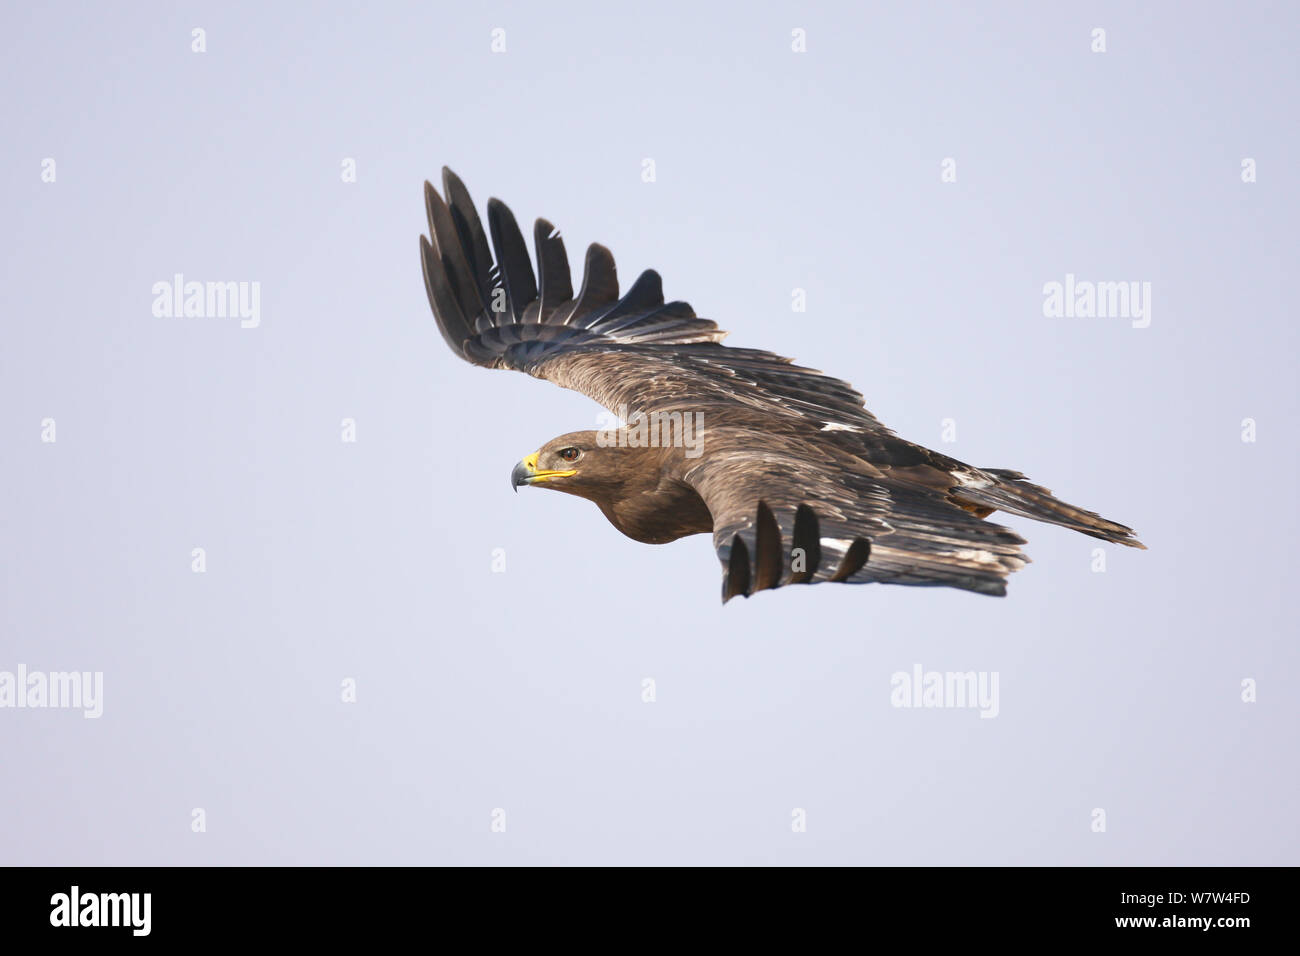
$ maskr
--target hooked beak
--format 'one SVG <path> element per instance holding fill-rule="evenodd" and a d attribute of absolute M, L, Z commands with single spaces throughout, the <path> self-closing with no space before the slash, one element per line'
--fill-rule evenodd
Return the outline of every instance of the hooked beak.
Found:
<path fill-rule="evenodd" d="M 517 492 L 519 485 L 528 485 L 540 483 L 557 478 L 569 477 L 576 474 L 576 470 L 537 470 L 537 464 L 539 453 L 535 452 L 526 457 L 514 466 L 511 475 L 511 486 Z"/>

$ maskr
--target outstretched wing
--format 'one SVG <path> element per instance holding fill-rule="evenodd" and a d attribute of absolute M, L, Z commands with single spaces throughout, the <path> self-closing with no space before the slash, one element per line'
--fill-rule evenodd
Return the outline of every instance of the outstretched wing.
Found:
<path fill-rule="evenodd" d="M 709 453 L 688 469 L 683 477 L 701 496 L 714 518 L 713 542 L 723 569 L 723 599 L 796 583 L 838 582 L 946 586 L 994 595 L 1005 595 L 1005 577 L 1030 562 L 1020 551 L 1023 538 L 956 505 L 942 487 L 931 487 L 848 456 L 828 456 L 825 447 L 809 448 L 794 435 L 749 435 L 738 432 L 709 433 Z"/>
<path fill-rule="evenodd" d="M 790 360 L 766 351 L 725 347 L 717 343 L 727 334 L 682 301 L 664 302 L 659 274 L 647 269 L 620 298 L 614 260 L 608 249 L 595 243 L 587 249 L 582 287 L 574 294 L 564 242 L 549 221 L 538 219 L 533 230 L 537 273 L 533 269 L 524 238 L 509 208 L 494 198 L 487 205 L 490 243 L 469 194 L 458 176 L 443 168 L 445 199 L 427 181 L 424 188 L 431 237 L 419 239 L 428 297 L 444 340 L 463 359 L 484 367 L 516 369 L 584 393 L 615 412 L 693 410 L 724 407 L 743 418 L 745 409 L 763 416 L 808 419 L 816 425 L 889 433 L 863 406 L 863 397 L 845 382 L 792 364 Z"/>

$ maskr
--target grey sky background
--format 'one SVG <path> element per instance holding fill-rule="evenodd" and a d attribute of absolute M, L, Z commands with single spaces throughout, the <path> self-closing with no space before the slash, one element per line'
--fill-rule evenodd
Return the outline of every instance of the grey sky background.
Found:
<path fill-rule="evenodd" d="M 0 359 L 0 669 L 103 671 L 105 713 L 0 709 L 0 862 L 19 864 L 671 864 L 1297 864 L 1296 440 L 1297 13 L 1293 4 L 843 4 L 403 4 L 59 4 L 6 9 L 0 165 L 5 333 Z M 1035 562 L 1011 580 L 1008 598 L 882 586 L 789 588 L 720 606 L 718 564 L 704 536 L 652 548 L 620 537 L 589 502 L 507 485 L 512 463 L 557 434 L 597 425 L 597 405 L 542 382 L 462 364 L 437 335 L 420 277 L 421 185 L 448 163 L 482 206 L 491 195 L 562 227 L 572 259 L 592 240 L 612 248 L 625 286 L 645 267 L 743 346 L 768 348 L 850 380 L 898 433 L 979 466 L 1018 468 L 1067 499 L 1139 529 L 1145 554 L 1011 517 Z M 890 675 L 919 663 L 928 670 L 998 672 L 1001 714 L 892 708 Z M 151 286 L 180 272 L 190 279 L 261 282 L 261 324 L 153 316 Z M 1042 287 L 1066 277 L 1152 283 L 1152 321 L 1044 318 Z M 1090 52 L 1092 28 L 1105 28 L 1107 52 Z M 807 289 L 807 312 L 791 311 L 791 289 Z M 356 419 L 357 442 L 340 441 L 341 419 Z M 807 53 L 791 52 L 792 29 L 806 29 Z M 194 547 L 206 549 L 207 573 L 190 571 Z M 957 182 L 939 181 L 944 158 L 956 159 Z"/>

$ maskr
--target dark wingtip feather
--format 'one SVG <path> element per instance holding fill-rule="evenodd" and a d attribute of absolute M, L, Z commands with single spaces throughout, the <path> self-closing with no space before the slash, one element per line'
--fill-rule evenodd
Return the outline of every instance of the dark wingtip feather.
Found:
<path fill-rule="evenodd" d="M 618 281 L 615 260 L 610 250 L 601 244 L 593 243 L 588 246 L 585 257 L 583 283 L 566 324 L 584 327 L 607 307 L 618 300 Z"/>
<path fill-rule="evenodd" d="M 540 280 L 540 293 L 538 321 L 542 322 L 562 304 L 573 298 L 570 270 L 564 243 L 557 230 L 550 222 L 542 218 L 535 220 L 534 242 Z"/>
<path fill-rule="evenodd" d="M 791 583 L 810 583 L 819 569 L 821 557 L 819 522 L 815 512 L 807 505 L 801 503 L 796 510 L 792 540 L 792 555 L 794 549 L 802 549 L 804 558 L 804 570 L 796 572 L 792 570 Z"/>
<path fill-rule="evenodd" d="M 439 329 L 447 343 L 458 353 L 463 353 L 464 342 L 471 336 L 470 328 L 448 283 L 445 269 L 440 258 L 427 238 L 420 235 L 420 254 L 427 295 Z"/>
<path fill-rule="evenodd" d="M 850 546 L 844 553 L 839 567 L 835 573 L 829 580 L 833 582 L 841 582 L 845 581 L 867 564 L 870 553 L 870 543 L 867 539 L 858 537 L 854 539 Z"/>
<path fill-rule="evenodd" d="M 662 284 L 662 279 L 659 273 L 653 269 L 646 269 L 638 277 L 622 301 L 628 305 L 638 309 L 647 309 L 664 303 Z"/>
<path fill-rule="evenodd" d="M 728 567 L 723 586 L 723 603 L 737 595 L 750 596 L 750 565 L 748 549 L 741 535 L 737 533 L 733 538 L 728 563 Z"/>
<path fill-rule="evenodd" d="M 625 324 L 624 320 L 649 312 L 664 304 L 661 278 L 655 270 L 649 269 L 642 272 L 625 295 L 609 308 L 598 312 L 582 324 L 594 331 L 601 332 L 612 331 Z"/>
<path fill-rule="evenodd" d="M 755 529 L 755 579 L 753 590 L 757 591 L 778 587 L 783 569 L 783 549 L 780 528 L 772 511 L 765 501 L 760 500 L 757 507 L 757 517 Z"/>
<path fill-rule="evenodd" d="M 466 257 L 473 272 L 476 286 L 483 302 L 488 302 L 491 298 L 493 260 L 487 238 L 470 194 L 458 176 L 444 165 L 442 177 L 447 202 Z"/>
<path fill-rule="evenodd" d="M 455 223 L 450 209 L 440 194 L 426 180 L 425 187 L 426 210 L 430 231 L 430 237 L 445 268 L 451 291 L 459 303 L 461 313 L 467 320 L 480 314 L 485 308 L 480 294 L 479 279 L 467 256 L 461 232 Z"/>
<path fill-rule="evenodd" d="M 511 312 L 516 322 L 521 321 L 526 307 L 537 298 L 537 283 L 524 239 L 512 212 L 502 201 L 494 197 L 488 200 L 488 221 L 497 263 L 505 289 Z"/>

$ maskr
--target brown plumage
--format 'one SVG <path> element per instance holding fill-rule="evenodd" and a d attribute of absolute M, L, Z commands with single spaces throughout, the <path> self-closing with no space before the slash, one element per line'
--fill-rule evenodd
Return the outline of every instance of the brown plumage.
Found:
<path fill-rule="evenodd" d="M 1131 529 L 1061 501 L 1014 470 L 975 468 L 897 437 L 864 408 L 862 396 L 849 385 L 769 352 L 721 346 L 725 333 L 682 302 L 664 302 L 659 274 L 646 270 L 620 298 L 613 256 L 599 244 L 587 248 L 583 284 L 575 294 L 563 242 L 549 222 L 538 219 L 534 231 L 536 275 L 515 218 L 499 200 L 489 200 L 487 233 L 462 182 L 444 167 L 445 198 L 425 182 L 430 237 L 419 240 L 428 296 L 443 338 L 458 355 L 479 366 L 515 369 L 582 392 L 625 419 L 621 429 L 572 433 L 553 440 L 516 466 L 511 481 L 562 490 L 594 501 L 617 530 L 641 542 L 662 543 L 690 534 L 711 532 L 723 572 L 723 599 L 789 584 L 829 581 L 945 586 L 1002 596 L 1007 575 L 1027 563 L 1018 534 L 982 519 L 996 510 L 1055 524 L 1108 541 L 1141 548 Z"/>

